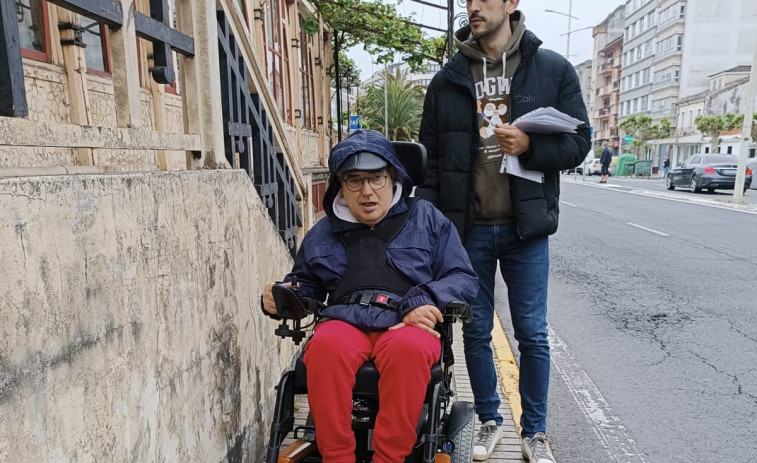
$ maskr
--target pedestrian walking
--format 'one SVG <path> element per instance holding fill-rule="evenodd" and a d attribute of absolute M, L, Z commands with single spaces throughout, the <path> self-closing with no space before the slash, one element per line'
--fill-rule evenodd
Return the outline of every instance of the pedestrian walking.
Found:
<path fill-rule="evenodd" d="M 467 0 L 469 24 L 456 32 L 454 39 L 459 51 L 433 79 L 427 91 L 419 138 L 428 150 L 429 168 L 427 180 L 415 194 L 434 203 L 457 227 L 479 279 L 479 292 L 473 304 L 473 322 L 463 326 L 464 349 L 478 417 L 482 424 L 474 442 L 474 460 L 488 460 L 501 436 L 502 417 L 499 413 L 498 383 L 491 345 L 494 316 L 494 282 L 498 263 L 508 290 L 508 302 L 520 356 L 521 432 L 523 456 L 533 463 L 555 462 L 546 433 L 550 356 L 547 325 L 547 293 L 549 269 L 548 237 L 558 229 L 559 172 L 581 164 L 590 146 L 589 124 L 585 122 L 573 133 L 548 134 L 524 132 L 508 123 L 519 116 L 540 107 L 552 107 L 582 121 L 588 120 L 575 70 L 565 58 L 552 51 L 539 48 L 542 42 L 525 27 L 525 16 L 517 8 L 520 0 Z M 501 168 L 504 155 L 515 156 L 523 169 L 543 172 L 543 183 L 508 174 Z M 486 111 L 492 107 L 508 109 L 498 113 L 499 123 L 495 123 Z"/>
<path fill-rule="evenodd" d="M 669 155 L 666 155 L 663 164 L 663 179 L 667 179 L 670 169 L 670 160 Z"/>
<path fill-rule="evenodd" d="M 607 141 L 602 143 L 603 150 L 600 158 L 601 172 L 601 178 L 599 183 L 606 183 L 609 176 L 609 168 L 611 164 L 612 160 L 612 153 L 608 146 Z"/>

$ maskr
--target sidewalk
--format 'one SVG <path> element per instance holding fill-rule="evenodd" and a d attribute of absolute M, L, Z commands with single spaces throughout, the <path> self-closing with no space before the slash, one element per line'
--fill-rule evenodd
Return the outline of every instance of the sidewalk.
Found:
<path fill-rule="evenodd" d="M 506 393 L 501 386 L 499 394 L 501 402 L 499 410 L 504 419 L 503 424 L 503 436 L 488 463 L 502 463 L 523 462 L 519 434 L 511 411 Z M 462 328 L 460 323 L 455 323 L 453 349 L 455 361 L 454 368 L 455 387 L 456 393 L 455 400 L 461 400 L 473 402 L 473 394 L 471 388 L 463 349 L 462 334 Z M 497 333 L 495 333 L 495 361 L 500 379 L 500 385 L 503 384 L 503 372 L 502 367 L 503 359 L 498 359 L 498 347 Z M 495 329 L 501 323 L 496 318 Z M 481 423 L 476 423 L 476 434 Z M 508 344 L 505 348 L 510 349 Z"/>

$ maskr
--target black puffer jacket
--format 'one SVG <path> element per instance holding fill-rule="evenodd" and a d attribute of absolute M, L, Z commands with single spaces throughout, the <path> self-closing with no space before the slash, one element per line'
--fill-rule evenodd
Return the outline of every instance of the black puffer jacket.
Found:
<path fill-rule="evenodd" d="M 461 237 L 466 241 L 474 218 L 473 168 L 479 144 L 479 136 L 474 83 L 470 68 L 470 59 L 458 52 L 433 79 L 427 91 L 419 139 L 426 147 L 429 155 L 427 180 L 416 192 L 416 196 L 429 200 L 435 205 L 455 224 Z M 521 240 L 550 235 L 557 231 L 559 206 L 559 172 L 579 165 L 590 148 L 589 123 L 584 123 L 575 133 L 545 134 L 529 133 L 530 149 L 519 157 L 525 169 L 544 172 L 544 184 L 513 176 L 509 177 L 516 227 Z M 539 49 L 541 42 L 531 31 L 526 31 L 520 45 L 522 59 L 513 77 L 511 88 L 511 120 L 540 107 L 552 107 L 582 121 L 588 120 L 577 75 L 571 64 L 556 52 Z M 459 40 L 466 40 L 471 30 L 467 26 L 456 33 Z"/>

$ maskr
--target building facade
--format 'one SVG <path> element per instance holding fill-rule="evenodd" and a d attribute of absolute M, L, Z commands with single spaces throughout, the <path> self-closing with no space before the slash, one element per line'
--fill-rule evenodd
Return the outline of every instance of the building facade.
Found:
<path fill-rule="evenodd" d="M 592 60 L 585 60 L 585 61 L 574 66 L 578 77 L 582 93 L 583 100 L 588 114 L 592 114 L 593 101 L 592 98 L 592 89 L 594 84 Z"/>
<path fill-rule="evenodd" d="M 682 129 L 681 122 L 676 119 L 679 114 L 679 102 L 704 92 L 710 84 L 708 76 L 752 61 L 753 36 L 757 33 L 757 6 L 750 0 L 709 1 L 703 0 L 631 0 L 626 2 L 626 16 L 620 101 L 620 121 L 632 114 L 650 114 L 656 124 L 666 117 L 673 126 Z M 654 142 L 656 166 L 661 164 L 673 137 Z"/>
<path fill-rule="evenodd" d="M 657 0 L 630 0 L 626 2 L 620 94 L 619 99 L 619 122 L 632 114 L 649 114 L 651 110 L 650 96 L 652 85 L 656 23 L 655 11 Z"/>
<path fill-rule="evenodd" d="M 282 370 L 292 362 L 295 346 L 274 336 L 275 325 L 262 315 L 259 300 L 264 284 L 286 275 L 304 232 L 312 225 L 318 178 L 323 173 L 331 142 L 329 99 L 330 29 L 305 0 L 143 0 L 114 2 L 17 0 L 0 5 L 0 208 L 6 220 L 0 230 L 0 438 L 0 461 L 263 461 L 273 405 L 270 399 Z"/>
<path fill-rule="evenodd" d="M 590 114 L 594 130 L 593 139 L 595 150 L 599 149 L 604 141 L 608 142 L 614 154 L 618 154 L 619 147 L 618 120 L 620 85 L 622 62 L 622 52 L 625 15 L 625 4 L 618 6 L 603 22 L 593 28 L 594 47 L 592 71 L 594 85 L 591 93 L 592 107 Z"/>

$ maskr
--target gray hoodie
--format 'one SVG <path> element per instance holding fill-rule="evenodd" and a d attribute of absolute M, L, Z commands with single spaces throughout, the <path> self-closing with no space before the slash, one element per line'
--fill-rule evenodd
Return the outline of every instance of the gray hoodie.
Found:
<path fill-rule="evenodd" d="M 509 17 L 512 34 L 500 56 L 486 56 L 480 49 L 476 40 L 470 34 L 470 27 L 466 26 L 455 34 L 454 41 L 459 50 L 471 60 L 471 71 L 474 81 L 476 92 L 480 141 L 474 176 L 475 182 L 475 223 L 489 225 L 510 223 L 514 222 L 508 175 L 500 173 L 503 155 L 493 131 L 496 124 L 505 124 L 510 122 L 510 83 L 521 58 L 519 47 L 521 39 L 525 31 L 525 17 L 519 10 Z"/>

